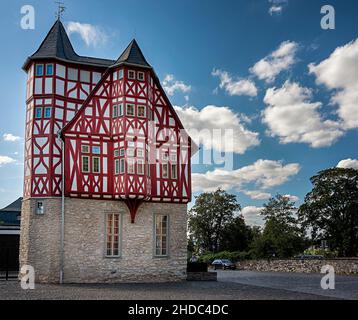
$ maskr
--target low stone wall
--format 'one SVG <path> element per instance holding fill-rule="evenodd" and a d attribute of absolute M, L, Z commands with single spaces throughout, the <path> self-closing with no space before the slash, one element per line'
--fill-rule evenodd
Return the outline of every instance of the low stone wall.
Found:
<path fill-rule="evenodd" d="M 264 272 L 286 272 L 309 273 L 320 273 L 322 267 L 326 265 L 330 265 L 334 267 L 336 274 L 345 275 L 358 275 L 358 259 L 331 259 L 327 260 L 269 260 L 252 260 L 242 261 L 236 264 L 239 270 L 255 271 Z"/>

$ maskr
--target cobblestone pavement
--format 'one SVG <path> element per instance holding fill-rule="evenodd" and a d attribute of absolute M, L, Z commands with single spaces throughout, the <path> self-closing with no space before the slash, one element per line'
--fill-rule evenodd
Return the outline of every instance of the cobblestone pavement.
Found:
<path fill-rule="evenodd" d="M 281 289 L 277 289 L 230 282 L 226 281 L 212 282 L 186 282 L 174 284 L 128 284 L 106 285 L 36 285 L 35 290 L 29 291 L 22 290 L 19 283 L 15 281 L 6 282 L 0 280 L 0 300 L 27 300 L 32 299 L 39 300 L 107 300 L 111 299 L 118 300 L 174 300 L 178 299 L 187 300 L 270 300 L 278 299 L 287 300 L 307 300 L 328 299 L 330 298 L 318 295 L 292 291 Z"/>

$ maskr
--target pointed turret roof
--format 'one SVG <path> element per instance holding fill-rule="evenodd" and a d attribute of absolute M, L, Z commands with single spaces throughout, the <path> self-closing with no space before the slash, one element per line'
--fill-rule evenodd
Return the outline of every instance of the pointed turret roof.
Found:
<path fill-rule="evenodd" d="M 136 40 L 134 38 L 116 62 L 115 65 L 125 64 L 152 68 L 146 60 Z"/>
<path fill-rule="evenodd" d="M 92 65 L 106 68 L 115 63 L 115 61 L 106 59 L 102 59 L 87 57 L 79 56 L 74 50 L 69 38 L 63 25 L 61 21 L 57 20 L 38 49 L 33 55 L 29 57 L 25 63 L 23 68 L 27 69 L 28 65 L 32 60 L 47 59 L 57 59 L 62 61 L 75 63 L 88 65 Z"/>

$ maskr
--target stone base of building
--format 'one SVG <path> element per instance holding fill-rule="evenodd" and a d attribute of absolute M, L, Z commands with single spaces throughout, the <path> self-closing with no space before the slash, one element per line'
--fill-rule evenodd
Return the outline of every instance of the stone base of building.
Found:
<path fill-rule="evenodd" d="M 63 283 L 98 283 L 147 282 L 173 282 L 186 280 L 187 254 L 187 206 L 182 204 L 150 203 L 144 203 L 138 211 L 135 223 L 132 224 L 129 212 L 125 204 L 119 201 L 80 199 L 66 198 L 65 203 L 65 225 Z M 20 250 L 20 268 L 25 265 L 31 265 L 35 271 L 36 283 L 59 283 L 60 279 L 61 249 L 60 243 L 61 227 L 61 198 L 47 198 L 45 199 L 28 199 L 23 202 L 21 225 Z M 119 213 L 121 218 L 120 229 L 120 257 L 112 258 L 106 256 L 106 216 L 111 213 Z M 154 218 L 156 214 L 169 215 L 168 255 L 164 257 L 155 257 Z M 36 214 L 37 201 L 42 201 L 44 205 L 44 215 Z"/>

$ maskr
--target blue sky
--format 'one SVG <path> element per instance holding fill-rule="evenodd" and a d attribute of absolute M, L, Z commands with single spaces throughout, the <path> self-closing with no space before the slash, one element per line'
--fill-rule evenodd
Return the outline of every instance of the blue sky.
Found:
<path fill-rule="evenodd" d="M 309 178 L 320 170 L 339 165 L 347 167 L 358 167 L 357 128 L 358 100 L 357 93 L 358 42 L 352 42 L 358 38 L 358 1 L 329 1 L 336 11 L 336 30 L 322 30 L 320 9 L 327 1 L 289 0 L 213 1 L 207 0 L 155 1 L 143 0 L 125 1 L 115 0 L 91 1 L 67 0 L 63 21 L 68 26 L 72 43 L 79 54 L 107 58 L 116 59 L 134 36 L 165 86 L 172 102 L 185 123 L 199 127 L 234 128 L 234 148 L 234 164 L 229 171 L 219 165 L 193 165 L 195 190 L 209 190 L 220 185 L 237 194 L 248 222 L 257 222 L 257 212 L 269 195 L 280 193 L 297 197 L 299 205 L 311 187 Z M 16 1 L 3 1 L 0 23 L 0 35 L 3 43 L 0 58 L 2 62 L 0 84 L 2 101 L 0 123 L 0 208 L 22 195 L 24 117 L 25 113 L 25 75 L 21 67 L 27 56 L 36 50 L 54 22 L 56 8 L 53 1 Z M 23 5 L 31 5 L 35 8 L 36 22 L 35 30 L 24 30 L 20 27 L 21 15 L 20 10 Z"/>

